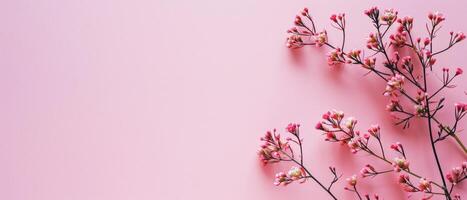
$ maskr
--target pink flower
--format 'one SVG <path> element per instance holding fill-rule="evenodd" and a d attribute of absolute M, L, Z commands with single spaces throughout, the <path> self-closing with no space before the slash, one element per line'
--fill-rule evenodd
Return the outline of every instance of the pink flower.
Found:
<path fill-rule="evenodd" d="M 465 39 L 466 37 L 466 35 L 464 33 L 460 32 L 455 34 L 453 39 L 456 43 L 461 41 Z"/>
<path fill-rule="evenodd" d="M 276 174 L 275 177 L 274 185 L 278 186 L 282 184 L 285 186 L 286 185 L 290 184 L 292 181 L 290 179 L 289 180 L 287 176 L 284 172 L 280 172 Z"/>
<path fill-rule="evenodd" d="M 369 133 L 373 136 L 377 138 L 379 138 L 380 134 L 380 126 L 377 124 L 373 125 L 372 124 L 368 130 L 368 134 Z"/>
<path fill-rule="evenodd" d="M 357 61 L 361 61 L 361 50 L 357 50 L 358 49 L 354 50 L 351 50 L 351 51 L 347 53 L 347 57 L 352 60 Z"/>
<path fill-rule="evenodd" d="M 400 174 L 398 178 L 398 182 L 403 188 L 406 192 L 416 192 L 418 189 L 413 186 L 408 175 L 406 174 Z"/>
<path fill-rule="evenodd" d="M 328 39 L 326 30 L 323 31 L 318 33 L 314 36 L 314 41 L 317 47 L 320 47 L 327 43 Z"/>
<path fill-rule="evenodd" d="M 325 129 L 322 123 L 320 122 L 318 122 L 315 127 L 315 129 L 319 130 L 323 130 L 324 132 Z"/>
<path fill-rule="evenodd" d="M 381 20 L 387 24 L 390 25 L 394 23 L 396 21 L 398 12 L 393 9 L 386 9 L 381 17 Z"/>
<path fill-rule="evenodd" d="M 322 115 L 322 119 L 327 120 L 329 120 L 331 113 L 329 110 L 327 113 L 326 111 L 326 113 Z"/>
<path fill-rule="evenodd" d="M 351 117 L 349 117 L 346 122 L 345 125 L 348 129 L 353 129 L 355 126 L 357 122 L 357 120 L 355 118 Z"/>
<path fill-rule="evenodd" d="M 398 47 L 403 47 L 406 43 L 407 38 L 406 37 L 407 34 L 404 32 L 398 32 L 395 34 L 390 35 L 390 43 L 395 46 Z"/>
<path fill-rule="evenodd" d="M 329 65 L 335 65 L 340 63 L 344 63 L 345 62 L 345 58 L 343 52 L 338 48 L 328 53 L 327 60 Z"/>
<path fill-rule="evenodd" d="M 282 172 L 277 173 L 275 177 L 274 184 L 275 186 L 283 185 L 285 186 L 293 182 L 299 180 L 303 180 L 298 183 L 302 183 L 306 181 L 306 174 L 303 168 L 293 167 L 286 173 Z"/>
<path fill-rule="evenodd" d="M 460 180 L 464 179 L 467 175 L 467 169 L 464 161 L 464 165 L 461 167 L 456 167 L 451 170 L 446 176 L 447 180 L 453 184 L 456 185 Z"/>
<path fill-rule="evenodd" d="M 424 46 L 428 46 L 431 42 L 432 41 L 428 38 L 425 38 L 423 44 Z"/>
<path fill-rule="evenodd" d="M 438 25 L 440 23 L 445 20 L 445 18 L 442 13 L 437 12 L 431 13 L 431 11 L 428 15 L 428 17 L 431 21 L 434 26 Z"/>
<path fill-rule="evenodd" d="M 363 65 L 361 65 L 365 68 L 369 69 L 373 69 L 375 68 L 376 58 L 365 58 L 363 62 Z"/>
<path fill-rule="evenodd" d="M 395 96 L 395 92 L 402 89 L 404 83 L 405 77 L 399 74 L 397 74 L 394 76 L 390 78 L 392 79 L 388 80 L 386 88 L 384 95 L 387 96 Z"/>
<path fill-rule="evenodd" d="M 349 185 L 353 187 L 356 186 L 357 182 L 357 175 L 352 175 L 352 176 L 346 179 L 346 180 L 348 184 Z"/>
<path fill-rule="evenodd" d="M 462 103 L 458 102 L 460 103 L 455 103 L 455 107 L 456 113 L 458 113 L 460 115 L 467 111 L 467 104 L 463 103 Z"/>
<path fill-rule="evenodd" d="M 347 144 L 350 149 L 352 153 L 356 153 L 358 152 L 360 148 L 361 138 L 358 136 L 354 136 L 354 137 L 350 139 L 347 143 Z"/>
<path fill-rule="evenodd" d="M 286 126 L 286 130 L 290 133 L 295 134 L 297 134 L 297 131 L 300 125 L 298 124 L 293 123 L 289 123 L 287 127 Z"/>
<path fill-rule="evenodd" d="M 418 187 L 421 191 L 430 192 L 431 190 L 431 182 L 426 180 L 425 178 L 421 178 L 419 181 L 419 183 Z"/>
<path fill-rule="evenodd" d="M 391 112 L 396 111 L 399 106 L 400 106 L 399 104 L 399 100 L 396 98 L 392 98 L 394 99 L 391 99 L 389 104 L 387 105 L 386 106 L 386 110 Z"/>
<path fill-rule="evenodd" d="M 305 7 L 301 13 L 303 16 L 309 16 L 309 13 L 308 8 Z"/>
<path fill-rule="evenodd" d="M 340 111 L 338 111 L 334 110 L 329 112 L 331 113 L 330 117 L 335 120 L 340 121 L 342 120 L 344 116 L 344 112 Z"/>
<path fill-rule="evenodd" d="M 304 170 L 302 169 L 304 168 L 292 167 L 288 172 L 288 177 L 289 177 L 293 180 L 298 180 L 303 178 L 307 175 L 304 174 L 306 174 Z"/>
<path fill-rule="evenodd" d="M 295 21 L 294 22 L 296 26 L 304 26 L 304 24 L 300 16 L 297 15 L 295 18 Z"/>
<path fill-rule="evenodd" d="M 337 23 L 337 16 L 338 15 L 334 14 L 332 16 L 331 14 L 330 20 L 336 23 Z"/>
<path fill-rule="evenodd" d="M 390 148 L 396 151 L 401 152 L 402 148 L 403 148 L 401 143 L 399 142 L 395 142 L 397 143 L 391 144 Z"/>
<path fill-rule="evenodd" d="M 367 48 L 370 49 L 375 50 L 379 49 L 379 42 L 375 34 L 374 33 L 370 33 L 368 38 L 367 39 Z"/>
<path fill-rule="evenodd" d="M 374 167 L 368 164 L 365 167 L 360 170 L 360 173 L 363 178 L 371 176 L 375 176 L 377 173 Z"/>
<path fill-rule="evenodd" d="M 464 71 L 460 68 L 457 68 L 455 74 L 457 76 L 462 74 L 463 72 Z"/>
<path fill-rule="evenodd" d="M 398 157 L 394 158 L 393 167 L 394 167 L 394 171 L 399 172 L 402 170 L 408 170 L 409 168 L 409 163 L 405 158 L 401 158 Z"/>
<path fill-rule="evenodd" d="M 336 141 L 337 139 L 337 137 L 335 133 L 333 132 L 328 131 L 327 133 L 326 131 L 326 137 L 325 141 Z"/>
<path fill-rule="evenodd" d="M 415 108 L 414 114 L 419 117 L 421 117 L 425 115 L 426 111 L 425 105 L 423 104 L 417 104 L 415 105 L 414 106 L 414 110 Z"/>
<path fill-rule="evenodd" d="M 412 29 L 413 25 L 413 18 L 409 16 L 407 16 L 403 18 L 397 20 L 399 24 L 407 30 L 410 31 Z"/>
<path fill-rule="evenodd" d="M 261 161 L 265 164 L 278 162 L 282 160 L 282 151 L 290 148 L 288 142 L 282 140 L 279 134 L 276 134 L 275 129 L 273 134 L 269 131 L 266 132 L 265 136 L 264 136 L 259 139 L 265 143 L 259 147 L 261 148 L 258 151 L 258 155 Z"/>
<path fill-rule="evenodd" d="M 372 7 L 369 9 L 364 11 L 364 14 L 370 17 L 371 17 L 378 14 L 379 12 L 378 8 L 376 7 Z"/>
<path fill-rule="evenodd" d="M 343 13 L 339 13 L 341 14 L 335 14 L 331 15 L 330 20 L 338 26 L 334 26 L 337 28 L 341 30 L 343 30 L 345 27 L 345 14 Z"/>
<path fill-rule="evenodd" d="M 293 34 L 294 35 L 291 35 L 287 38 L 286 45 L 288 48 L 300 48 L 304 46 L 303 40 L 302 39 L 299 35 Z"/>

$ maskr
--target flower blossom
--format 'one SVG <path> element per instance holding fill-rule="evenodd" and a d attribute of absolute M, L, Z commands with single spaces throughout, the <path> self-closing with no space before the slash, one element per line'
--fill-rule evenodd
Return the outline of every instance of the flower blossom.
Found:
<path fill-rule="evenodd" d="M 341 29 L 345 28 L 345 14 L 343 13 L 339 13 L 341 14 L 335 14 L 331 15 L 330 20 L 335 23 L 339 26 L 340 26 Z"/>
<path fill-rule="evenodd" d="M 328 53 L 327 60 L 329 65 L 335 65 L 340 63 L 344 63 L 346 61 L 343 52 L 338 48 L 337 48 Z"/>
<path fill-rule="evenodd" d="M 461 181 L 462 180 L 466 178 L 467 178 L 467 162 L 464 162 L 461 167 L 456 167 L 452 169 L 451 170 L 446 176 L 446 179 L 454 185 L 455 185 Z"/>
<path fill-rule="evenodd" d="M 345 125 L 348 129 L 354 129 L 355 125 L 356 125 L 357 121 L 354 117 L 350 117 L 346 120 Z"/>
<path fill-rule="evenodd" d="M 364 11 L 364 14 L 371 18 L 375 20 L 375 19 L 379 14 L 379 9 L 376 7 L 371 7 L 371 8 Z"/>
<path fill-rule="evenodd" d="M 314 41 L 316 46 L 319 47 L 320 47 L 327 43 L 328 39 L 327 33 L 324 29 L 324 31 L 317 33 L 314 37 Z"/>
<path fill-rule="evenodd" d="M 466 35 L 464 33 L 460 32 L 457 33 L 453 36 L 453 32 L 451 32 L 451 37 L 452 35 L 453 37 L 453 41 L 456 43 L 462 41 L 466 38 Z"/>
<path fill-rule="evenodd" d="M 430 192 L 431 190 L 431 182 L 424 178 L 422 178 L 419 180 L 419 184 L 418 186 L 419 190 L 426 192 Z"/>
<path fill-rule="evenodd" d="M 282 172 L 277 173 L 275 177 L 274 184 L 274 185 L 278 186 L 282 184 L 283 185 L 285 186 L 293 182 L 299 180 L 303 180 L 298 183 L 302 183 L 306 181 L 306 173 L 303 168 L 293 167 L 286 173 Z"/>
<path fill-rule="evenodd" d="M 407 17 L 401 18 L 397 20 L 400 25 L 405 29 L 409 31 L 412 29 L 413 25 L 413 18 L 409 16 L 405 16 Z"/>
<path fill-rule="evenodd" d="M 299 124 L 291 123 L 290 122 L 286 128 L 286 130 L 290 133 L 295 135 L 298 134 L 298 129 L 300 126 Z"/>
<path fill-rule="evenodd" d="M 369 133 L 373 136 L 377 138 L 381 137 L 380 136 L 380 129 L 381 129 L 379 125 L 377 124 L 373 125 L 372 124 L 368 130 L 368 134 Z"/>
<path fill-rule="evenodd" d="M 304 46 L 304 43 L 302 39 L 299 35 L 293 34 L 294 35 L 291 35 L 287 38 L 286 45 L 288 48 L 300 48 Z"/>
<path fill-rule="evenodd" d="M 282 141 L 280 135 L 275 133 L 275 129 L 273 134 L 269 131 L 266 132 L 265 136 L 261 138 L 261 141 L 264 141 L 264 144 L 260 146 L 260 148 L 258 151 L 258 155 L 261 161 L 265 164 L 271 163 L 275 163 L 281 161 L 283 156 L 283 151 L 288 150 L 290 147 L 287 141 Z"/>
<path fill-rule="evenodd" d="M 360 170 L 360 173 L 363 178 L 371 176 L 375 176 L 377 173 L 377 172 L 373 166 L 368 164 L 365 167 Z"/>
<path fill-rule="evenodd" d="M 395 34 L 393 34 L 389 36 L 391 44 L 397 47 L 402 47 L 406 44 L 407 36 L 406 32 L 402 31 L 399 31 Z"/>
<path fill-rule="evenodd" d="M 389 104 L 386 105 L 386 110 L 390 112 L 396 111 L 400 106 L 399 101 L 397 98 L 392 98 L 389 103 Z"/>
<path fill-rule="evenodd" d="M 437 26 L 440 23 L 445 20 L 445 18 L 443 14 L 438 12 L 431 13 L 431 11 L 428 15 L 428 17 L 431 21 L 433 25 L 433 26 Z"/>
<path fill-rule="evenodd" d="M 368 49 L 377 50 L 379 49 L 379 42 L 375 34 L 374 33 L 370 33 L 368 38 L 367 39 L 367 47 Z"/>
<path fill-rule="evenodd" d="M 365 58 L 363 62 L 363 65 L 362 66 L 367 69 L 373 69 L 375 68 L 376 58 Z"/>
<path fill-rule="evenodd" d="M 381 20 L 387 24 L 390 25 L 394 23 L 396 21 L 398 12 L 393 9 L 386 9 L 381 17 Z"/>
<path fill-rule="evenodd" d="M 409 163 L 405 158 L 401 158 L 397 157 L 394 160 L 393 164 L 394 170 L 394 171 L 399 172 L 402 170 L 408 170 L 409 168 Z"/>
<path fill-rule="evenodd" d="M 402 90 L 403 88 L 402 89 L 404 82 L 405 77 L 399 74 L 397 74 L 394 76 L 390 78 L 392 79 L 388 80 L 384 95 L 387 96 L 395 96 L 396 94 L 395 92 L 399 90 Z"/>
<path fill-rule="evenodd" d="M 399 183 L 406 192 L 417 192 L 418 189 L 417 188 L 413 186 L 412 182 L 410 182 L 410 179 L 409 175 L 405 174 L 400 174 L 398 180 Z"/>
<path fill-rule="evenodd" d="M 463 72 L 464 71 L 460 68 L 457 68 L 455 74 L 457 76 L 462 74 Z"/>
<path fill-rule="evenodd" d="M 406 70 L 410 72 L 414 71 L 413 70 L 412 58 L 410 56 L 406 56 L 402 58 L 401 61 L 402 69 Z"/>
<path fill-rule="evenodd" d="M 357 153 L 360 149 L 361 137 L 357 135 L 353 137 L 347 142 L 347 144 L 350 149 L 352 153 Z"/>
<path fill-rule="evenodd" d="M 463 117 L 467 114 L 467 105 L 466 103 L 462 103 L 458 102 L 460 103 L 455 103 L 455 113 L 456 119 L 460 120 Z"/>
<path fill-rule="evenodd" d="M 349 59 L 354 61 L 355 64 L 361 63 L 361 50 L 351 50 L 351 51 L 347 53 L 347 58 L 349 58 Z"/>
<path fill-rule="evenodd" d="M 349 186 L 355 187 L 357 184 L 357 175 L 353 175 L 345 180 L 347 181 L 347 182 Z"/>

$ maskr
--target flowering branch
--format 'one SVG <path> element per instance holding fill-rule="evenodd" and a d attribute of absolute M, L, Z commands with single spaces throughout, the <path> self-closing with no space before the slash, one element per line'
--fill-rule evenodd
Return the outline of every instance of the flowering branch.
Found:
<path fill-rule="evenodd" d="M 275 178 L 274 185 L 287 185 L 295 181 L 299 181 L 299 183 L 303 183 L 310 178 L 329 194 L 333 199 L 338 200 L 332 192 L 331 188 L 334 183 L 338 181 L 339 177 L 337 175 L 335 168 L 331 167 L 330 169 L 334 176 L 333 180 L 328 187 L 325 187 L 324 184 L 315 177 L 313 175 L 304 165 L 303 162 L 302 140 L 300 137 L 300 133 L 299 129 L 300 125 L 290 123 L 286 129 L 288 133 L 292 134 L 295 138 L 288 138 L 284 142 L 281 138 L 279 134 L 277 134 L 275 128 L 272 134 L 269 130 L 265 136 L 260 139 L 265 142 L 264 143 L 258 152 L 260 159 L 264 164 L 273 163 L 277 163 L 282 161 L 289 162 L 293 162 L 300 167 L 293 167 L 287 172 L 289 173 L 281 172 L 277 173 Z M 295 157 L 293 153 L 293 149 L 291 148 L 290 143 L 294 143 L 299 146 L 300 152 L 300 158 L 298 161 Z"/>
<path fill-rule="evenodd" d="M 300 48 L 311 45 L 318 47 L 326 47 L 332 49 L 327 56 L 328 65 L 350 64 L 359 65 L 369 73 L 373 73 L 386 82 L 386 86 L 383 94 L 389 98 L 389 104 L 385 107 L 396 119 L 395 125 L 401 125 L 405 128 L 409 127 L 411 119 L 422 118 L 427 120 L 427 128 L 434 159 L 439 172 L 441 183 L 429 180 L 415 173 L 409 166 L 407 155 L 402 145 L 398 143 L 391 145 L 391 149 L 400 155 L 389 161 L 384 150 L 379 126 L 375 125 L 368 129 L 368 133 L 362 134 L 355 129 L 356 119 L 352 118 L 343 121 L 343 112 L 331 111 L 322 116 L 324 120 L 316 125 L 317 129 L 322 131 L 326 136 L 326 141 L 347 144 L 353 153 L 362 151 L 392 166 L 393 170 L 377 170 L 372 166 L 368 164 L 361 171 L 362 177 L 371 177 L 392 172 L 399 173 L 399 182 L 406 192 L 418 192 L 428 195 L 423 198 L 428 199 L 435 195 L 441 195 L 449 199 L 459 200 L 461 196 L 452 194 L 453 189 L 457 184 L 466 179 L 466 163 L 452 170 L 445 176 L 443 172 L 442 164 L 438 154 L 436 144 L 451 136 L 456 141 L 466 155 L 467 149 L 458 136 L 458 124 L 467 114 L 467 103 L 455 103 L 454 122 L 452 126 L 440 121 L 436 116 L 444 108 L 445 97 L 437 97 L 444 89 L 456 87 L 452 82 L 464 72 L 461 68 L 457 68 L 453 75 L 448 68 L 442 68 L 442 86 L 434 90 L 429 88 L 427 82 L 427 73 L 432 72 L 436 62 L 436 56 L 447 51 L 467 37 L 461 32 L 455 33 L 451 31 L 448 46 L 438 51 L 434 51 L 433 43 L 445 17 L 439 12 L 427 14 L 429 21 L 426 25 L 428 36 L 423 39 L 419 37 L 415 38 L 412 32 L 414 21 L 412 17 L 398 17 L 398 12 L 393 9 L 387 9 L 382 12 L 375 6 L 363 12 L 370 20 L 376 31 L 368 36 L 366 46 L 374 54 L 366 57 L 362 50 L 356 49 L 345 52 L 346 34 L 346 23 L 345 14 L 335 14 L 330 17 L 331 25 L 342 33 L 342 44 L 338 45 L 330 44 L 326 29 L 318 32 L 313 19 L 306 8 L 295 19 L 295 27 L 288 30 L 289 35 L 286 46 L 290 48 Z M 329 169 L 334 177 L 328 188 L 319 181 L 304 167 L 303 160 L 302 140 L 299 135 L 299 126 L 291 123 L 286 130 L 294 136 L 282 142 L 278 134 L 269 132 L 261 139 L 266 142 L 260 151 L 260 156 L 264 163 L 272 163 L 284 161 L 292 161 L 300 167 L 292 168 L 288 173 L 279 173 L 276 177 L 276 183 L 286 185 L 297 180 L 304 181 L 310 178 L 320 185 L 331 197 L 336 198 L 331 191 L 331 186 L 340 179 L 333 167 Z M 356 186 L 357 180 L 355 175 L 347 179 L 349 186 L 344 189 L 354 192 L 359 199 L 370 199 L 370 195 L 361 195 Z M 420 72 L 413 67 L 417 64 L 410 56 L 400 56 L 398 49 L 406 48 L 414 53 L 417 61 L 421 68 Z M 300 158 L 297 160 L 289 143 L 295 143 L 300 151 Z M 371 137 L 378 142 L 379 150 L 373 149 L 370 144 Z M 411 182 L 410 176 L 420 179 L 418 186 Z M 376 63 L 376 55 L 380 55 L 384 58 L 380 65 Z M 436 124 L 439 129 L 436 138 L 431 124 Z M 411 86 L 417 90 L 414 96 L 406 86 Z M 398 25 L 395 33 L 389 34 L 394 24 Z M 396 49 L 394 53 L 390 53 L 389 48 Z M 440 191 L 433 191 L 432 184 Z M 400 97 L 404 98 L 407 102 L 402 103 Z M 408 109 L 406 103 L 413 107 Z M 375 194 L 374 199 L 380 198 Z M 451 184 L 449 188 L 447 182 Z"/>

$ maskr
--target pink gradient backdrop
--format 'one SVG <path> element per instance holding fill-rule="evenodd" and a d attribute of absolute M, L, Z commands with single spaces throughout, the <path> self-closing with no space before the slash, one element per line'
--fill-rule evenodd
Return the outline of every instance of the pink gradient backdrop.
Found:
<path fill-rule="evenodd" d="M 357 117 L 362 128 L 377 122 L 381 123 L 386 146 L 398 140 L 405 143 L 413 166 L 429 177 L 439 178 L 424 134 L 415 130 L 424 123 L 412 124 L 414 128 L 403 132 L 392 126 L 387 113 L 382 111 L 387 100 L 380 95 L 384 84 L 372 76 L 362 77 L 364 71 L 345 67 L 340 70 L 332 70 L 325 64 L 324 51 L 309 48 L 298 51 L 290 51 L 284 47 L 285 30 L 289 28 L 296 13 L 306 5 L 320 21 L 318 25 L 328 25 L 328 16 L 335 12 L 347 12 L 349 28 L 349 47 L 361 47 L 371 27 L 361 11 L 373 5 L 398 8 L 403 16 L 409 14 L 416 18 L 417 30 L 424 30 L 421 21 L 429 10 L 443 11 L 447 17 L 444 34 L 450 29 L 467 31 L 465 4 L 457 0 L 431 1 L 313 0 L 288 1 L 268 0 L 255 1 L 247 0 L 226 1 L 208 0 L 197 1 L 179 0 L 80 0 L 24 0 L 4 1 L 0 3 L 0 157 L 0 199 L 17 200 L 41 200 L 212 199 L 329 199 L 312 183 L 284 188 L 272 186 L 273 174 L 288 166 L 261 167 L 256 156 L 258 139 L 267 129 L 277 127 L 280 131 L 290 121 L 302 123 L 305 136 L 307 162 L 318 177 L 326 180 L 329 176 L 327 165 L 346 165 L 339 169 L 347 176 L 358 172 L 367 157 L 363 155 L 352 156 L 345 148 L 322 142 L 322 137 L 312 128 L 322 113 L 331 108 L 337 108 Z M 364 191 L 379 193 L 387 199 L 401 199 L 405 196 L 394 182 L 395 175 L 375 178 L 373 187 L 364 181 Z M 465 55 L 467 45 L 463 43 L 438 59 L 441 65 L 467 66 Z M 442 145 L 441 157 L 448 170 L 465 159 L 451 142 Z M 463 77 L 457 81 L 459 87 L 448 92 L 449 106 L 455 101 L 466 100 L 467 78 Z M 352 197 L 348 192 L 342 192 L 343 183 L 336 186 L 339 196 L 348 199 Z M 465 193 L 466 186 L 462 185 L 458 192 Z M 443 117 L 451 117 L 450 110 Z"/>

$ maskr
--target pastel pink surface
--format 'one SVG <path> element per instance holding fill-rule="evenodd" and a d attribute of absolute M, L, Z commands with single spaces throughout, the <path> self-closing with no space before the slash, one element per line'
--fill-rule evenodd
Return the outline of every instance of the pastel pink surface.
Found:
<path fill-rule="evenodd" d="M 0 8 L 0 117 L 0 199 L 19 200 L 52 200 L 75 199 L 83 200 L 168 199 L 329 199 L 313 182 L 284 188 L 272 186 L 274 173 L 289 166 L 262 167 L 257 160 L 256 151 L 263 132 L 276 126 L 281 132 L 288 122 L 301 122 L 305 139 L 306 162 L 318 177 L 325 180 L 330 178 L 327 167 L 334 164 L 346 176 L 357 173 L 365 163 L 379 163 L 361 154 L 352 156 L 346 148 L 323 142 L 321 136 L 313 128 L 323 112 L 334 107 L 359 118 L 359 127 L 363 129 L 374 123 L 381 123 L 386 146 L 395 141 L 402 141 L 406 146 L 412 166 L 428 177 L 439 179 L 423 127 L 423 122 L 413 124 L 411 129 L 404 131 L 392 126 L 390 118 L 384 108 L 387 99 L 380 95 L 384 84 L 373 76 L 363 77 L 365 71 L 349 65 L 338 70 L 327 67 L 324 49 L 307 48 L 293 51 L 285 48 L 285 30 L 291 27 L 294 15 L 306 6 L 318 20 L 320 26 L 330 28 L 327 17 L 336 12 L 347 12 L 349 31 L 348 47 L 361 48 L 371 27 L 362 11 L 371 6 L 399 9 L 401 15 L 413 15 L 416 29 L 421 34 L 428 11 L 439 10 L 447 15 L 442 35 L 450 30 L 467 31 L 465 3 L 456 0 L 440 1 L 375 1 L 365 0 L 253 1 L 247 0 L 225 1 L 205 0 L 201 1 L 97 0 L 52 0 L 36 1 L 2 1 Z M 402 199 L 406 196 L 395 183 L 395 175 L 389 175 L 361 183 L 367 193 L 378 193 L 386 199 Z M 465 58 L 467 44 L 461 44 L 448 53 L 439 57 L 438 66 L 467 66 Z M 446 171 L 465 160 L 453 142 L 441 144 L 441 156 Z M 464 76 L 456 81 L 458 86 L 446 93 L 449 105 L 456 101 L 466 101 L 467 80 Z M 340 197 L 351 200 L 353 194 L 343 191 L 343 181 L 334 188 Z M 450 107 L 442 114 L 444 119 L 452 119 Z M 456 191 L 465 194 L 465 183 Z M 340 37 L 331 35 L 333 41 L 340 41 Z"/>

